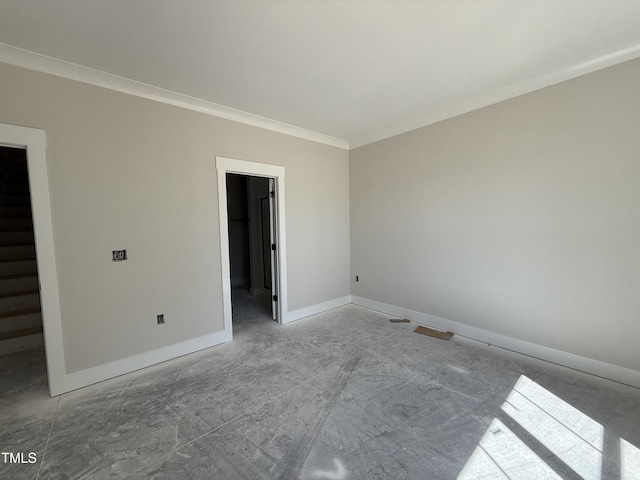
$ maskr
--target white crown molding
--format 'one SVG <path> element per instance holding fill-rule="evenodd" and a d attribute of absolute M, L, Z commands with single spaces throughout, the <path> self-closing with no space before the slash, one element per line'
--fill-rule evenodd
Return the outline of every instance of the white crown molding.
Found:
<path fill-rule="evenodd" d="M 148 99 L 218 117 L 265 129 L 343 149 L 349 149 L 349 141 L 330 136 L 218 104 L 143 83 L 23 49 L 2 43 L 0 43 L 0 62 L 9 64 L 76 81 Z"/>
<path fill-rule="evenodd" d="M 0 62 L 9 64 L 152 100 L 214 116 L 348 150 L 363 146 L 417 129 L 556 84 L 630 60 L 640 57 L 640 45 L 636 45 L 574 65 L 564 69 L 494 91 L 474 97 L 418 118 L 371 135 L 364 136 L 351 141 L 327 135 L 193 97 L 146 84 L 9 45 L 0 43 Z"/>
<path fill-rule="evenodd" d="M 554 72 L 491 92 L 480 95 L 431 113 L 415 120 L 401 124 L 372 135 L 350 140 L 349 144 L 351 149 L 363 146 L 401 134 L 405 133 L 463 114 L 550 86 L 584 75 L 633 59 L 640 57 L 640 45 L 635 45 L 628 48 L 616 51 L 569 67 L 559 71 Z"/>

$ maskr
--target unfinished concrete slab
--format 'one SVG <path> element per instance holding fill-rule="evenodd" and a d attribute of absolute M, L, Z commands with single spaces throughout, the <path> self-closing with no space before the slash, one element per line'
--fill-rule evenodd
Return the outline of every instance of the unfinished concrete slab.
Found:
<path fill-rule="evenodd" d="M 51 399 L 47 397 L 44 355 L 28 351 L 6 357 L 0 367 L 0 449 L 13 452 L 37 452 L 36 464 L 0 464 L 0 478 L 258 479 L 426 479 L 454 479 L 484 466 L 491 472 L 491 456 L 472 453 L 485 444 L 498 460 L 508 455 L 499 445 L 518 445 L 538 471 L 552 471 L 562 478 L 579 478 L 569 465 L 541 443 L 537 430 L 503 407 L 516 393 L 548 402 L 550 413 L 558 409 L 548 398 L 556 398 L 603 427 L 600 479 L 620 479 L 620 450 L 635 452 L 640 444 L 640 390 L 454 337 L 448 342 L 412 333 L 415 325 L 390 323 L 388 316 L 356 306 L 346 306 L 282 327 L 265 315 L 254 315 L 234 325 L 235 341 Z M 497 426 L 503 425 L 508 437 L 494 439 Z M 627 454 L 624 469 L 633 468 L 633 455 Z M 513 471 L 523 471 L 523 465 L 509 464 Z"/>

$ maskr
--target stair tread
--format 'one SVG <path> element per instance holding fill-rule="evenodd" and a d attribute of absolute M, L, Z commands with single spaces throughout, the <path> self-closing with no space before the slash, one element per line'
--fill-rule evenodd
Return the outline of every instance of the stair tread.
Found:
<path fill-rule="evenodd" d="M 25 308 L 13 310 L 12 311 L 0 312 L 0 319 L 26 315 L 37 313 L 41 313 L 41 307 L 28 307 L 30 308 Z"/>
<path fill-rule="evenodd" d="M 24 207 L 31 208 L 31 202 L 30 195 L 24 194 L 20 195 L 16 194 L 12 195 L 8 194 L 0 194 L 0 206 L 11 207 Z"/>
<path fill-rule="evenodd" d="M 32 262 L 36 260 L 35 254 L 30 256 L 26 256 L 10 259 L 1 259 L 0 257 L 0 263 L 24 262 Z"/>
<path fill-rule="evenodd" d="M 34 246 L 35 242 L 33 231 L 29 231 L 17 232 L 12 232 L 0 231 L 0 245 L 2 248 L 7 247 Z"/>
<path fill-rule="evenodd" d="M 23 222 L 16 225 L 17 224 L 8 225 L 6 224 L 7 220 L 0 222 L 0 233 L 18 233 L 33 232 L 33 225 L 31 220 L 19 219 L 18 222 Z M 9 220 L 15 222 L 16 219 Z"/>
<path fill-rule="evenodd" d="M 43 332 L 43 328 L 41 324 L 40 326 L 31 327 L 22 329 L 5 332 L 0 332 L 0 341 L 15 338 L 31 335 Z"/>
<path fill-rule="evenodd" d="M 0 244 L 0 250 L 2 253 L 9 254 L 14 253 L 17 255 L 26 255 L 32 253 L 30 252 L 35 252 L 34 245 L 4 245 Z"/>
<path fill-rule="evenodd" d="M 0 292 L 0 299 L 5 298 L 24 296 L 38 294 L 40 290 L 36 289 L 27 289 L 23 290 L 19 290 L 10 292 Z"/>
<path fill-rule="evenodd" d="M 30 272 L 28 273 L 19 273 L 3 275 L 0 275 L 0 280 L 14 279 L 16 278 L 37 277 L 37 272 Z"/>
<path fill-rule="evenodd" d="M 0 262 L 0 279 L 7 278 L 4 276 L 16 275 L 21 274 L 28 275 L 33 275 L 37 274 L 37 264 L 35 260 L 31 260 L 29 261 L 4 262 Z"/>

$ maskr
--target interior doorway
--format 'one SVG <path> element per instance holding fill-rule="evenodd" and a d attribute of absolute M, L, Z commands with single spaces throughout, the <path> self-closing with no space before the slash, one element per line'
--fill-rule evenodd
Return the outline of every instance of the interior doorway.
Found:
<path fill-rule="evenodd" d="M 34 234 L 28 173 L 26 149 L 0 145 L 0 357 L 26 350 L 39 349 L 44 357 L 44 343 Z"/>
<path fill-rule="evenodd" d="M 53 233 L 46 158 L 46 133 L 42 130 L 0 123 L 0 145 L 7 148 L 24 150 L 26 157 L 29 192 L 35 251 L 35 258 L 41 315 L 41 325 L 43 329 L 49 392 L 52 397 L 68 391 L 65 379 L 65 370 L 57 276 L 54 250 Z M 33 264 L 22 264 L 18 269 L 31 268 Z M 35 324 L 23 328 L 28 329 L 40 328 Z M 34 291 L 30 286 L 26 291 Z M 18 215 L 18 210 L 12 213 Z M 33 261 L 30 257 L 27 262 Z M 33 306 L 24 308 L 36 308 Z M 24 249 L 23 254 L 28 250 Z"/>
<path fill-rule="evenodd" d="M 232 320 L 234 325 L 260 321 L 268 318 L 277 319 L 277 310 L 273 297 L 276 293 L 273 287 L 272 277 L 273 249 L 275 245 L 273 222 L 274 216 L 272 211 L 274 202 L 270 198 L 276 193 L 271 189 L 272 180 L 265 177 L 226 173 L 229 249 L 230 277 L 232 292 Z"/>
<path fill-rule="evenodd" d="M 216 157 L 218 191 L 222 282 L 224 329 L 231 339 L 233 335 L 231 254 L 229 230 L 229 214 L 227 192 L 227 174 L 236 174 L 253 178 L 257 177 L 267 179 L 269 183 L 269 194 L 267 202 L 270 213 L 269 229 L 270 241 L 267 245 L 270 249 L 269 254 L 271 267 L 270 272 L 262 282 L 263 287 L 259 287 L 259 282 L 255 282 L 254 288 L 267 288 L 263 285 L 270 285 L 270 290 L 268 298 L 271 302 L 272 317 L 280 323 L 287 323 L 287 284 L 285 220 L 285 170 L 282 166 L 232 159 L 224 157 Z M 260 198 L 260 210 L 266 209 L 265 200 Z M 260 228 L 261 235 L 266 236 L 266 230 Z M 266 256 L 263 250 L 262 254 L 263 262 Z M 247 275 L 240 273 L 240 278 Z M 263 267 L 263 276 L 266 271 Z"/>

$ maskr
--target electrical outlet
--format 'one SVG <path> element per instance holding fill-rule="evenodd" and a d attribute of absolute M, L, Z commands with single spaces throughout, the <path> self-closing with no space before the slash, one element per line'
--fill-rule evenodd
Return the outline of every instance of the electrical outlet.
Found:
<path fill-rule="evenodd" d="M 158 314 L 157 317 L 157 323 L 158 325 L 163 324 L 165 323 L 164 316 L 164 314 Z"/>

